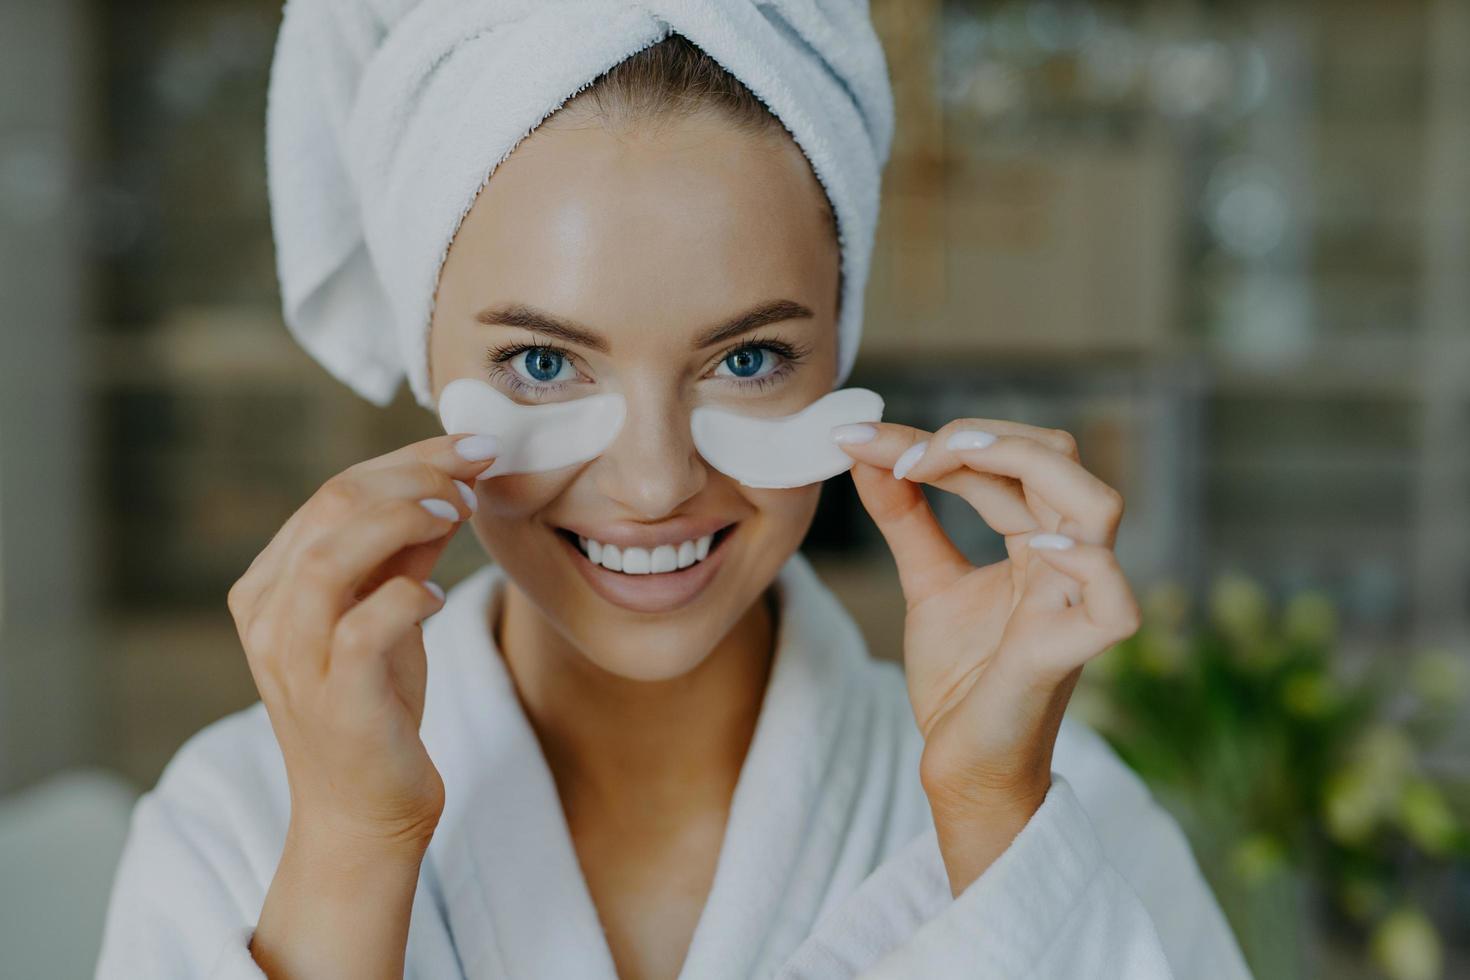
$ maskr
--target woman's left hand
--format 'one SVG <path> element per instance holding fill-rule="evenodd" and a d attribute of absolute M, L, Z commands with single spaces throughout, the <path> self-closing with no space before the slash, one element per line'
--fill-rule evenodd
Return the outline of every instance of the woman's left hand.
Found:
<path fill-rule="evenodd" d="M 1081 466 L 1074 439 L 1065 432 L 994 420 L 960 419 L 933 433 L 891 423 L 875 423 L 870 440 L 838 442 L 857 461 L 851 471 L 859 495 L 894 555 L 907 607 L 903 655 L 911 704 L 925 741 L 919 774 L 930 803 L 953 893 L 957 895 L 999 856 L 1040 805 L 1051 784 L 1051 758 L 1062 715 L 1085 663 L 1138 629 L 1139 608 L 1112 550 L 1123 509 L 1121 495 Z M 919 484 L 927 483 L 965 498 L 988 525 L 1004 536 L 1008 558 L 979 568 L 966 559 L 939 525 Z M 865 434 L 863 424 L 834 430 Z"/>

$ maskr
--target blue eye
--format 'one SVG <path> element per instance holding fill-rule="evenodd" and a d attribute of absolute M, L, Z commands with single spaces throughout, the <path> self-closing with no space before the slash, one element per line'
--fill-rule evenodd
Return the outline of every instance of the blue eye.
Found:
<path fill-rule="evenodd" d="M 517 367 L 517 371 L 533 381 L 540 383 L 549 383 L 557 380 L 563 369 L 571 367 L 564 355 L 554 349 L 545 347 L 528 347 L 511 359 L 512 365 L 516 366 L 516 361 L 524 361 L 524 367 Z"/>
<path fill-rule="evenodd" d="M 557 347 L 546 345 L 507 344 L 503 346 L 486 348 L 485 375 L 511 391 L 532 399 L 538 399 L 562 390 L 581 377 L 572 355 Z M 809 350 L 774 338 L 746 343 L 729 351 L 719 362 L 714 374 L 736 382 L 738 387 L 760 390 L 785 379 Z"/>
<path fill-rule="evenodd" d="M 745 346 L 730 352 L 721 362 L 720 368 L 728 368 L 729 374 L 741 379 L 751 379 L 762 376 L 760 372 L 769 362 L 773 367 L 776 363 L 775 358 L 768 356 L 766 348 L 758 346 Z"/>

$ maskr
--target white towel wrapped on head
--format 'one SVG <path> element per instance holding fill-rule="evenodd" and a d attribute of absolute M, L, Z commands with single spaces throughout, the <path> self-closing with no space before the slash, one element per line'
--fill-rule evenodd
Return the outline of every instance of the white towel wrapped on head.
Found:
<path fill-rule="evenodd" d="M 418 403 L 431 410 L 426 340 L 439 273 L 457 227 L 497 165 L 552 112 L 615 65 L 674 31 L 691 40 L 738 78 L 774 112 L 809 160 L 837 216 L 843 282 L 839 326 L 839 385 L 851 369 L 861 328 L 864 293 L 878 213 L 881 173 L 893 141 L 893 100 L 883 51 L 870 22 L 867 0 L 289 0 L 271 74 L 267 121 L 269 192 L 285 319 L 293 335 L 327 370 L 374 404 L 387 405 L 405 375 Z"/>

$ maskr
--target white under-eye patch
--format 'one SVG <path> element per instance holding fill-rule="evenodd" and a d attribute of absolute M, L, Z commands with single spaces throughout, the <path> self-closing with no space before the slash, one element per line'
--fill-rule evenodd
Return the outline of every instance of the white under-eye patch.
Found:
<path fill-rule="evenodd" d="M 602 453 L 614 440 L 624 421 L 626 406 L 622 396 L 611 392 L 563 402 L 535 405 L 520 405 L 487 383 L 474 378 L 460 378 L 448 383 L 441 393 L 437 410 L 446 433 L 465 432 L 494 435 L 500 440 L 501 451 L 496 460 L 482 475 L 494 476 L 555 470 L 591 459 Z"/>
<path fill-rule="evenodd" d="M 831 392 L 795 414 L 776 418 L 759 418 L 705 405 L 693 410 L 690 431 L 699 454 L 716 470 L 751 488 L 792 488 L 824 480 L 850 469 L 854 460 L 831 440 L 830 428 L 840 424 L 880 421 L 884 406 L 883 398 L 869 389 L 847 388 Z"/>
<path fill-rule="evenodd" d="M 869 389 L 847 388 L 830 393 L 795 414 L 773 418 L 754 417 L 722 408 L 700 406 L 691 413 L 691 434 L 697 450 L 713 468 L 747 486 L 764 489 L 793 488 L 828 479 L 850 468 L 853 459 L 831 441 L 830 429 L 839 424 L 880 421 L 884 407 L 883 398 Z M 444 386 L 437 408 L 445 433 L 465 432 L 497 436 L 502 452 L 483 475 L 494 476 L 555 470 L 592 459 L 605 451 L 619 433 L 627 413 L 624 397 L 614 392 L 551 404 L 521 405 L 479 378 L 459 378 Z"/>

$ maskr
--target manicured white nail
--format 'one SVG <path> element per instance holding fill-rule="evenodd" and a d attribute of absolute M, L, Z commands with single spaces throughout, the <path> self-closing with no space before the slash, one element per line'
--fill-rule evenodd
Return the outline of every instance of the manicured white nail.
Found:
<path fill-rule="evenodd" d="M 906 475 L 925 453 L 928 444 L 927 440 L 912 446 L 903 453 L 894 464 L 892 472 L 894 477 L 900 479 Z"/>
<path fill-rule="evenodd" d="M 468 461 L 481 461 L 498 455 L 500 451 L 500 441 L 495 435 L 482 434 L 469 436 L 454 442 L 454 448 L 457 454 Z"/>
<path fill-rule="evenodd" d="M 438 600 L 443 601 L 445 597 L 444 589 L 436 583 L 430 580 L 425 580 L 423 583 L 426 589 L 433 593 Z"/>
<path fill-rule="evenodd" d="M 425 498 L 418 502 L 430 513 L 435 516 L 451 520 L 459 520 L 459 512 L 450 502 L 436 498 Z"/>
<path fill-rule="evenodd" d="M 996 441 L 996 436 L 983 430 L 971 429 L 956 432 L 950 435 L 946 441 L 946 449 L 953 450 L 982 449 L 988 447 Z"/>
<path fill-rule="evenodd" d="M 460 481 L 453 481 L 459 490 L 464 501 L 471 514 L 475 513 L 477 509 L 477 495 L 468 485 Z"/>
<path fill-rule="evenodd" d="M 1031 548 L 1050 550 L 1069 550 L 1076 544 L 1073 539 L 1065 535 L 1053 533 L 1034 534 L 1027 542 Z"/>
<path fill-rule="evenodd" d="M 878 435 L 875 427 L 866 423 L 851 423 L 836 426 L 831 429 L 831 437 L 834 443 L 841 444 L 855 444 L 869 442 Z"/>

